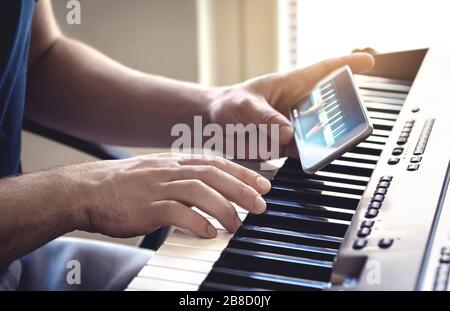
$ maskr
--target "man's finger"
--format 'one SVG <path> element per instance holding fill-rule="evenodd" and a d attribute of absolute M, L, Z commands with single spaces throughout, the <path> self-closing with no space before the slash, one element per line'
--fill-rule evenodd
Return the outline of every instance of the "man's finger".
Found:
<path fill-rule="evenodd" d="M 293 128 L 289 120 L 282 114 L 273 107 L 263 98 L 259 98 L 251 101 L 246 105 L 241 105 L 239 113 L 244 120 L 248 120 L 248 123 L 254 123 L 257 127 L 261 124 L 266 124 L 267 126 L 269 136 L 280 143 L 280 145 L 285 145 L 289 143 L 292 139 L 294 133 Z M 272 137 L 271 125 L 275 125 L 279 126 L 279 137 Z"/>
<path fill-rule="evenodd" d="M 214 156 L 207 156 L 191 155 L 191 156 L 180 161 L 180 164 L 185 165 L 210 165 L 214 166 L 235 177 L 254 188 L 261 194 L 265 194 L 270 190 L 271 186 L 270 182 L 265 178 L 253 171 L 243 166 L 223 158 Z"/>
<path fill-rule="evenodd" d="M 276 108 L 281 111 L 287 116 L 289 113 L 289 107 L 291 104 L 299 101 L 305 97 L 319 81 L 335 70 L 345 65 L 349 65 L 354 73 L 360 72 L 371 68 L 374 64 L 374 57 L 367 53 L 355 53 L 345 56 L 326 60 L 308 67 L 294 70 L 284 74 L 282 79 L 283 84 L 282 101 L 281 99 Z"/>
<path fill-rule="evenodd" d="M 149 210 L 152 212 L 152 218 L 155 215 L 161 219 L 160 221 L 162 225 L 173 225 L 180 228 L 188 230 L 201 237 L 208 238 L 214 238 L 217 233 L 216 229 L 211 225 L 209 221 L 199 214 L 180 202 L 167 200 L 168 201 L 157 201 L 152 203 Z"/>
<path fill-rule="evenodd" d="M 239 179 L 220 169 L 209 165 L 186 165 L 171 172 L 172 181 L 196 178 L 200 180 L 223 195 L 227 199 L 237 204 L 250 212 L 258 214 L 264 212 L 266 208 L 266 204 L 258 192 L 252 187 L 246 184 Z"/>
<path fill-rule="evenodd" d="M 199 180 L 191 179 L 193 180 L 177 180 L 166 184 L 163 190 L 163 196 L 168 199 L 180 202 L 188 206 L 195 206 L 218 220 L 230 233 L 235 233 L 241 224 L 241 222 L 235 209 L 231 203 L 226 199 L 216 190 Z"/>

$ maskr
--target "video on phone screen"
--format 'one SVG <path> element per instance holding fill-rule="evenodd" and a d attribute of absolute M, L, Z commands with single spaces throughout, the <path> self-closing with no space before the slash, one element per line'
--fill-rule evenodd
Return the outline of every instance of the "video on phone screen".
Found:
<path fill-rule="evenodd" d="M 365 121 L 363 113 L 359 104 L 357 96 L 353 88 L 350 78 L 346 72 L 342 72 L 333 79 L 319 86 L 303 101 L 293 110 L 295 121 L 296 132 L 302 139 L 306 145 L 313 145 L 323 147 L 331 147 L 342 141 L 352 130 Z"/>

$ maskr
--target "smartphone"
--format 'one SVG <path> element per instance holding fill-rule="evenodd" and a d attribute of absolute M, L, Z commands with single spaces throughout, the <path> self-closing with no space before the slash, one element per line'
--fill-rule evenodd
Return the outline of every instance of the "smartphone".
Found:
<path fill-rule="evenodd" d="M 291 121 L 295 130 L 295 138 L 302 168 L 305 173 L 312 174 L 319 170 L 365 139 L 371 134 L 373 129 L 362 101 L 354 82 L 350 66 L 345 66 L 328 75 L 315 86 L 311 93 L 299 102 L 291 105 Z"/>

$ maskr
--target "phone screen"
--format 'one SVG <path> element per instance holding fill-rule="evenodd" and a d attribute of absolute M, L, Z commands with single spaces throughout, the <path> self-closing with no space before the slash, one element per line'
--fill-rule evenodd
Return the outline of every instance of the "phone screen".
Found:
<path fill-rule="evenodd" d="M 292 108 L 292 119 L 295 130 L 296 140 L 303 169 L 307 172 L 311 172 L 321 168 L 345 152 L 345 148 L 355 144 L 368 136 L 372 129 L 369 123 L 365 110 L 359 97 L 349 68 L 343 67 L 318 84 L 308 96 Z"/>

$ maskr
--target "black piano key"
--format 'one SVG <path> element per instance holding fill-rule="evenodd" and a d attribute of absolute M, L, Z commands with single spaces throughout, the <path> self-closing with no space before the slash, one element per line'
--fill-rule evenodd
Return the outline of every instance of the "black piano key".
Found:
<path fill-rule="evenodd" d="M 371 136 L 376 136 L 383 137 L 387 139 L 391 136 L 390 135 L 391 132 L 386 130 L 374 129 Z"/>
<path fill-rule="evenodd" d="M 213 269 L 204 281 L 205 284 L 210 282 L 222 284 L 228 284 L 232 285 L 237 284 L 248 287 L 255 287 L 270 290 L 321 290 L 329 288 L 330 284 L 326 282 L 307 280 L 291 277 L 282 276 L 264 273 L 244 271 L 237 270 L 217 267 L 218 268 Z"/>
<path fill-rule="evenodd" d="M 391 78 L 377 76 L 373 76 L 358 74 L 354 75 L 356 81 L 361 82 L 382 84 L 391 85 L 401 85 L 408 86 L 410 87 L 413 83 L 412 81 L 408 80 L 395 79 Z"/>
<path fill-rule="evenodd" d="M 339 237 L 343 237 L 348 227 L 348 222 L 320 217 L 277 212 L 271 211 L 267 211 L 263 214 L 246 216 L 245 224 L 250 225 L 262 226 L 294 231 L 294 230 L 298 230 L 302 232 L 313 233 L 328 235 Z"/>
<path fill-rule="evenodd" d="M 367 142 L 374 144 L 386 145 L 386 144 L 388 140 L 387 138 L 374 135 L 371 135 L 364 141 Z M 375 164 L 376 164 L 378 160 L 372 162 Z"/>
<path fill-rule="evenodd" d="M 363 144 L 359 144 L 359 145 L 351 149 L 350 152 L 366 154 L 379 156 L 382 152 L 383 151 L 379 149 L 375 149 L 371 147 L 367 146 Z"/>
<path fill-rule="evenodd" d="M 378 98 L 383 99 L 395 99 L 399 101 L 391 102 L 388 103 L 402 105 L 407 97 L 407 94 L 382 91 L 377 91 L 362 89 L 358 90 L 363 97 L 365 99 L 369 97 L 372 98 L 377 98 L 373 101 L 377 101 Z"/>
<path fill-rule="evenodd" d="M 411 87 L 409 85 L 393 84 L 381 83 L 367 82 L 363 82 L 359 81 L 357 84 L 360 88 L 368 90 L 378 90 L 394 92 L 407 94 L 409 91 Z"/>
<path fill-rule="evenodd" d="M 272 181 L 272 186 L 289 187 L 293 189 L 300 188 L 323 190 L 335 192 L 353 194 L 358 195 L 362 195 L 364 189 L 357 187 L 351 188 L 353 187 L 346 188 L 345 186 L 349 184 L 336 183 L 324 181 L 320 181 L 311 179 L 300 179 L 294 180 L 291 178 L 281 176 L 279 177 L 275 177 Z"/>
<path fill-rule="evenodd" d="M 340 246 L 343 238 L 326 235 L 302 232 L 299 230 L 294 230 L 296 231 L 278 229 L 270 227 L 258 226 L 243 224 L 236 234 L 236 236 L 245 237 L 249 237 L 274 240 L 277 241 L 293 243 L 305 245 L 329 248 L 337 250 Z"/>
<path fill-rule="evenodd" d="M 357 158 L 351 157 L 345 154 L 338 159 L 340 160 L 351 161 L 361 163 L 371 164 L 375 164 L 379 161 L 371 159 Z"/>
<path fill-rule="evenodd" d="M 342 220 L 351 221 L 352 217 L 354 213 L 350 210 L 335 208 L 330 207 L 321 205 L 307 204 L 300 203 L 293 201 L 286 201 L 286 199 L 279 199 L 271 197 L 266 197 L 265 200 L 267 204 L 267 209 L 271 211 L 276 211 L 280 212 L 296 214 L 317 216 L 326 218 L 330 218 Z"/>
<path fill-rule="evenodd" d="M 337 254 L 337 250 L 319 247 L 309 246 L 285 242 L 276 241 L 265 239 L 260 239 L 248 237 L 243 237 L 235 236 L 229 243 L 227 247 L 239 249 L 258 251 L 304 258 L 314 259 L 328 261 L 333 261 Z"/>
<path fill-rule="evenodd" d="M 322 169 L 323 171 L 340 173 L 343 174 L 348 174 L 360 176 L 366 176 L 368 177 L 372 175 L 373 169 L 369 168 L 351 166 L 339 165 L 331 163 Z M 352 149 L 356 151 L 356 148 Z"/>
<path fill-rule="evenodd" d="M 372 111 L 375 112 L 381 112 L 395 114 L 399 114 L 401 110 L 402 106 L 374 102 L 366 101 L 364 104 L 369 113 Z"/>
<path fill-rule="evenodd" d="M 287 169 L 283 167 L 278 170 L 277 176 L 284 176 L 295 179 L 310 178 L 316 180 L 329 181 L 334 182 L 345 183 L 355 185 L 365 186 L 368 184 L 368 180 L 357 179 L 353 179 L 352 176 L 335 173 L 324 174 L 324 172 L 317 172 L 314 174 L 307 174 L 302 171 L 301 172 L 301 168 L 295 169 Z"/>
<path fill-rule="evenodd" d="M 398 117 L 398 114 L 393 113 L 379 112 L 373 111 L 369 111 L 368 114 L 369 118 L 374 119 L 379 119 L 391 121 L 396 121 Z"/>
<path fill-rule="evenodd" d="M 282 255 L 256 251 L 231 248 L 226 248 L 219 259 L 215 264 L 213 270 L 217 267 L 246 271 L 266 273 L 306 279 L 311 279 L 319 281 L 329 281 L 331 274 L 332 262 Z"/>
<path fill-rule="evenodd" d="M 341 208 L 348 209 L 355 209 L 359 201 L 358 199 L 351 198 L 343 196 L 346 194 L 341 194 L 341 196 L 328 195 L 318 190 L 316 191 L 307 190 L 289 191 L 276 187 L 272 187 L 271 191 L 267 195 L 267 197 L 284 198 L 287 200 L 292 200 L 300 203 L 309 204 L 327 205 L 328 206 Z"/>
<path fill-rule="evenodd" d="M 285 176 L 276 176 L 272 181 L 272 185 L 277 185 L 284 186 L 308 188 L 315 189 L 331 191 L 345 193 L 353 194 L 362 195 L 365 189 L 361 186 L 357 186 L 346 183 L 333 182 L 329 181 L 316 180 L 311 178 L 296 179 Z"/>

